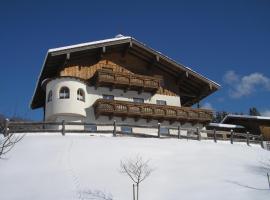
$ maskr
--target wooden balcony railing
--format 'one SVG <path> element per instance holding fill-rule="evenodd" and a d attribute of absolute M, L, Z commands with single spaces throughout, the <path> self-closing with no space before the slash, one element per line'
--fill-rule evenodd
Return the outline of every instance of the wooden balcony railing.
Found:
<path fill-rule="evenodd" d="M 210 110 L 202 109 L 197 109 L 186 107 L 169 106 L 165 105 L 161 105 L 142 103 L 137 103 L 124 101 L 110 100 L 103 99 L 99 99 L 93 104 L 96 117 L 97 118 L 102 115 L 110 116 L 110 117 L 114 116 L 118 116 L 123 118 L 130 117 L 137 119 L 142 118 L 149 120 L 155 119 L 160 121 L 167 120 L 172 123 L 178 121 L 182 123 L 188 122 L 195 123 L 200 123 L 205 124 L 209 123 L 212 119 L 213 115 Z"/>
<path fill-rule="evenodd" d="M 151 92 L 155 92 L 159 89 L 160 85 L 160 79 L 158 78 L 153 77 L 134 74 L 130 74 L 118 72 L 108 71 L 109 70 L 99 69 L 101 70 L 97 70 L 94 76 L 94 83 L 97 87 L 102 86 L 106 86 L 112 88 L 121 88 L 127 90 L 131 89 L 136 90 L 140 92 L 144 91 Z"/>

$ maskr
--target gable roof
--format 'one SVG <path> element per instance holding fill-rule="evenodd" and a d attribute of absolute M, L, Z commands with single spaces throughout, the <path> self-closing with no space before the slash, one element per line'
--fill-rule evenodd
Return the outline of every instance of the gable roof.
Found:
<path fill-rule="evenodd" d="M 181 101 L 183 105 L 190 106 L 214 92 L 219 89 L 220 85 L 215 82 L 196 72 L 188 67 L 178 63 L 172 59 L 157 51 L 149 47 L 132 37 L 128 36 L 117 35 L 115 38 L 108 39 L 91 42 L 84 43 L 57 48 L 49 49 L 47 53 L 36 85 L 34 94 L 32 98 L 31 104 L 31 108 L 33 109 L 41 107 L 44 105 L 45 93 L 41 87 L 42 83 L 45 79 L 50 78 L 55 75 L 59 68 L 71 54 L 81 53 L 86 52 L 101 52 L 105 48 L 127 48 L 128 45 L 129 51 L 135 51 L 150 60 L 157 59 L 160 64 L 167 70 L 173 70 L 173 73 L 178 76 L 182 79 L 192 79 L 192 81 L 184 81 L 179 91 L 185 91 L 185 88 L 189 85 L 193 87 L 201 88 L 202 83 L 205 87 L 202 93 L 198 94 L 194 94 L 194 90 L 190 93 L 184 92 L 181 96 Z"/>

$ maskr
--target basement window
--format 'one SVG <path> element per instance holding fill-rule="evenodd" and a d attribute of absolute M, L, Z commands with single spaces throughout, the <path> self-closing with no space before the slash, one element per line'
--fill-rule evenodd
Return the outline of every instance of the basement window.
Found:
<path fill-rule="evenodd" d="M 103 94 L 103 99 L 112 100 L 114 100 L 114 96 L 113 95 L 109 95 Z"/>
<path fill-rule="evenodd" d="M 157 105 L 167 105 L 167 102 L 164 100 L 156 100 Z"/>
<path fill-rule="evenodd" d="M 52 100 L 52 91 L 50 90 L 48 94 L 47 101 L 47 102 L 51 102 Z"/>
<path fill-rule="evenodd" d="M 85 94 L 84 90 L 80 88 L 80 89 L 77 90 L 77 100 L 85 102 Z"/>
<path fill-rule="evenodd" d="M 129 134 L 133 133 L 132 132 L 132 128 L 128 126 L 121 126 L 121 132 Z"/>
<path fill-rule="evenodd" d="M 138 103 L 144 103 L 144 99 L 142 98 L 133 98 L 133 102 Z"/>
<path fill-rule="evenodd" d="M 97 130 L 97 126 L 93 124 L 94 125 L 87 125 L 85 126 L 85 130 L 92 132 L 96 132 Z"/>
<path fill-rule="evenodd" d="M 59 94 L 59 98 L 62 99 L 66 99 L 70 98 L 70 93 L 69 88 L 64 86 L 64 87 L 61 88 Z"/>
<path fill-rule="evenodd" d="M 165 127 L 161 127 L 160 130 L 160 134 L 163 135 L 168 135 L 169 133 L 169 129 Z"/>

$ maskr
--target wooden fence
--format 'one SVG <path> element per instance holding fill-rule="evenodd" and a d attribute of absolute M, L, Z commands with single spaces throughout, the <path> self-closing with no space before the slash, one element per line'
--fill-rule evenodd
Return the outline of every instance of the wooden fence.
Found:
<path fill-rule="evenodd" d="M 156 125 L 133 125 L 121 123 L 116 123 L 116 120 L 112 123 L 99 123 L 69 122 L 64 121 L 60 122 L 13 122 L 6 120 L 2 128 L 2 132 L 0 128 L 0 131 L 6 136 L 12 133 L 45 133 L 61 133 L 63 136 L 67 133 L 82 133 L 105 134 L 112 134 L 113 136 L 117 136 L 126 135 L 138 137 L 165 138 L 172 138 L 192 140 L 213 140 L 215 143 L 219 140 L 228 141 L 232 144 L 235 142 L 244 142 L 248 145 L 255 143 L 260 144 L 263 148 L 263 139 L 262 135 L 258 135 L 252 134 L 248 132 L 244 133 L 239 133 L 232 130 L 230 132 L 226 131 L 208 130 L 201 130 L 198 128 L 187 128 L 179 126 L 163 126 L 159 123 Z M 133 131 L 136 129 L 143 129 L 143 132 L 139 132 Z M 152 130 L 151 134 L 146 130 Z M 122 130 L 123 127 L 129 130 Z"/>

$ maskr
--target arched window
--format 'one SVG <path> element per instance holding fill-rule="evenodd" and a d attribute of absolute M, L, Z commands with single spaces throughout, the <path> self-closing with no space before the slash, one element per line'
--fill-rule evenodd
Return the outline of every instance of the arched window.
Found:
<path fill-rule="evenodd" d="M 77 100 L 85 102 L 85 95 L 84 90 L 80 88 L 80 89 L 77 90 Z"/>
<path fill-rule="evenodd" d="M 59 98 L 62 99 L 66 99 L 70 98 L 70 92 L 68 87 L 62 87 L 60 90 L 59 94 Z"/>
<path fill-rule="evenodd" d="M 52 100 L 52 91 L 50 90 L 47 97 L 47 102 L 51 102 Z"/>

